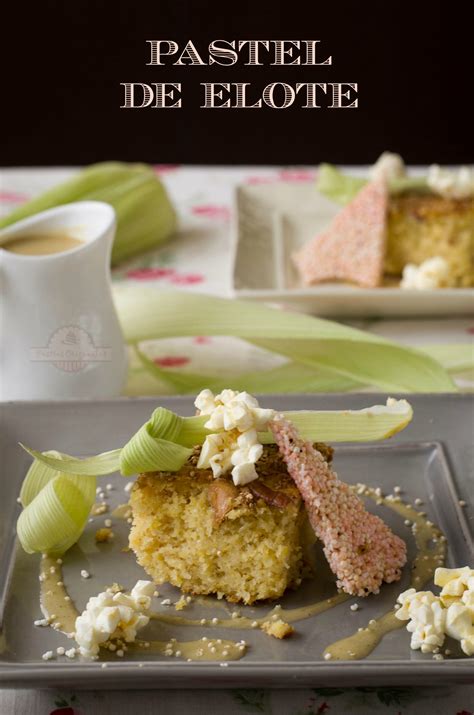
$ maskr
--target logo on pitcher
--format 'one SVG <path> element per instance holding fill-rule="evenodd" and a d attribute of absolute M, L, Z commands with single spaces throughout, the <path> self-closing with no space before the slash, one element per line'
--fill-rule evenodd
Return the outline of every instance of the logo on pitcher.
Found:
<path fill-rule="evenodd" d="M 66 326 L 57 330 L 50 336 L 47 346 L 30 348 L 30 360 L 36 362 L 49 362 L 59 369 L 65 372 L 79 372 L 92 363 L 99 362 L 107 362 L 111 360 L 111 347 L 97 347 L 89 333 L 79 326 Z"/>

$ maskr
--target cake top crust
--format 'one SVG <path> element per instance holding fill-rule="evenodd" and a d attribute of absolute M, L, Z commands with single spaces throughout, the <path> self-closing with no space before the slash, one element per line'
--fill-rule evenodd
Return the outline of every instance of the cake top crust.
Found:
<path fill-rule="evenodd" d="M 210 469 L 199 469 L 197 465 L 201 448 L 196 445 L 191 456 L 178 472 L 151 472 L 140 474 L 135 488 L 145 487 L 166 490 L 180 489 L 199 490 L 206 489 L 209 503 L 214 512 L 215 523 L 219 524 L 235 509 L 252 509 L 261 500 L 271 507 L 279 509 L 301 509 L 302 498 L 296 485 L 288 473 L 286 465 L 276 445 L 264 445 L 262 456 L 255 465 L 259 478 L 248 484 L 236 486 L 229 475 L 215 479 Z M 318 443 L 314 445 L 329 464 L 332 460 L 333 449 L 326 444 Z"/>

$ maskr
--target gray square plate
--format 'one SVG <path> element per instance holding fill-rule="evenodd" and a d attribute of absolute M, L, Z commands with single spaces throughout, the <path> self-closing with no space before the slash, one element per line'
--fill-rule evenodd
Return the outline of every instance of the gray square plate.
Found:
<path fill-rule="evenodd" d="M 121 446 L 147 418 L 157 403 L 182 414 L 193 413 L 191 398 L 163 398 L 89 402 L 4 404 L 1 408 L 0 439 L 1 464 L 0 497 L 0 684 L 13 687 L 53 687 L 121 688 L 262 686 L 271 687 L 412 684 L 450 682 L 473 682 L 474 658 L 454 657 L 438 662 L 409 648 L 409 634 L 403 629 L 388 634 L 366 660 L 327 662 L 321 658 L 326 645 L 348 635 L 391 608 L 399 592 L 407 587 L 409 576 L 407 568 L 401 583 L 383 586 L 380 595 L 358 600 L 361 609 L 354 613 L 346 602 L 324 613 L 297 623 L 294 637 L 280 642 L 256 631 L 172 627 L 153 621 L 141 635 L 162 640 L 174 635 L 187 641 L 206 635 L 236 639 L 243 638 L 251 645 L 245 657 L 222 668 L 218 663 L 188 662 L 158 655 L 133 655 L 121 660 L 108 653 L 108 668 L 101 668 L 101 663 L 59 658 L 45 662 L 40 654 L 59 645 L 71 646 L 65 636 L 48 628 L 35 628 L 32 620 L 41 617 L 38 598 L 38 557 L 25 555 L 15 542 L 15 524 L 19 511 L 16 501 L 30 458 L 16 445 L 19 440 L 40 450 L 55 448 L 70 454 L 92 454 Z M 348 482 L 364 482 L 388 493 L 398 483 L 406 501 L 420 497 L 428 514 L 449 539 L 448 565 L 472 564 L 474 513 L 470 504 L 461 509 L 459 499 L 472 501 L 473 481 L 472 433 L 474 424 L 473 399 L 467 395 L 420 395 L 409 397 L 416 413 L 412 425 L 389 442 L 337 446 L 335 462 L 338 473 Z M 94 518 L 79 542 L 65 557 L 64 582 L 80 610 L 88 599 L 116 580 L 128 588 L 145 575 L 130 553 L 124 553 L 128 527 L 125 522 L 114 522 L 115 542 L 99 548 L 94 541 L 95 530 L 103 524 L 106 515 Z M 385 395 L 346 395 L 264 396 L 261 405 L 282 409 L 354 409 L 385 400 Z M 279 600 L 284 607 L 298 607 L 334 593 L 334 585 L 320 576 Z M 410 559 L 414 549 L 411 532 L 389 508 L 372 506 L 407 541 Z M 212 608 L 195 602 L 183 614 L 194 619 L 221 614 L 225 604 L 215 602 Z M 108 500 L 112 506 L 126 500 L 122 476 L 103 477 L 103 482 L 114 484 Z M 159 602 L 167 596 L 176 601 L 179 591 L 165 584 L 153 608 L 171 612 Z M 269 610 L 268 605 L 242 609 L 243 614 L 260 617 Z M 80 570 L 86 568 L 93 577 L 81 580 Z"/>

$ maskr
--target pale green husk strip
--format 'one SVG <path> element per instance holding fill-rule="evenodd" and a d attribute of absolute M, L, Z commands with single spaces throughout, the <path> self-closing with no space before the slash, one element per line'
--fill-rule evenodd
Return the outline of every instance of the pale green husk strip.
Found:
<path fill-rule="evenodd" d="M 419 347 L 421 350 L 441 363 L 446 370 L 452 373 L 456 373 L 474 369 L 474 345 L 471 343 L 463 343 L 461 344 L 427 344 Z"/>
<path fill-rule="evenodd" d="M 136 286 L 115 291 L 115 299 L 122 328 L 126 341 L 131 344 L 161 338 L 206 335 L 210 336 L 229 335 L 242 338 L 255 345 L 287 357 L 295 365 L 304 365 L 311 385 L 310 370 L 316 379 L 321 371 L 327 381 L 331 376 L 347 388 L 367 385 L 391 392 L 448 392 L 457 390 L 453 380 L 439 362 L 420 350 L 402 346 L 375 335 L 330 321 L 305 315 L 276 310 L 259 304 L 194 294 L 157 292 L 151 288 Z M 201 376 L 208 384 L 199 384 L 200 376 L 172 373 L 158 369 L 156 373 L 176 384 L 177 391 L 194 392 L 212 382 L 208 377 Z M 295 368 L 285 367 L 277 370 L 272 392 L 280 391 L 278 379 L 280 371 L 287 382 L 295 379 Z M 251 373 L 252 389 L 259 391 L 259 374 Z M 306 391 L 301 381 L 296 381 L 299 390 Z M 232 379 L 226 378 L 227 386 L 232 386 Z"/>
<path fill-rule="evenodd" d="M 145 394 L 163 394 L 163 384 L 171 393 L 184 394 L 195 394 L 203 389 L 208 388 L 217 393 L 231 385 L 233 389 L 253 393 L 324 392 L 344 392 L 361 386 L 360 382 L 340 375 L 331 370 L 321 367 L 317 369 L 300 363 L 290 362 L 281 366 L 265 370 L 252 371 L 241 374 L 218 378 L 204 374 L 200 374 L 162 368 L 145 355 L 141 349 L 135 345 L 135 351 L 143 367 L 142 373 L 146 372 L 147 381 Z M 134 380 L 133 373 L 129 378 L 127 394 L 143 394 L 143 379 Z"/>
<path fill-rule="evenodd" d="M 96 476 L 80 476 L 61 470 L 57 470 L 35 459 L 27 473 L 21 489 L 20 498 L 23 508 L 17 523 L 17 531 L 20 542 L 27 553 L 46 552 L 53 554 L 61 554 L 71 547 L 81 535 L 90 513 L 96 494 Z M 45 454 L 50 457 L 65 463 L 59 452 L 52 451 Z"/>
<path fill-rule="evenodd" d="M 411 406 L 406 400 L 396 401 L 396 406 L 376 406 L 357 411 L 352 410 L 325 412 L 308 411 L 284 412 L 284 416 L 294 424 L 302 438 L 310 441 L 337 442 L 345 442 L 373 441 L 389 438 L 406 427 L 412 419 L 413 413 Z M 260 435 L 261 443 L 273 443 L 273 437 L 269 432 L 265 435 Z"/>
<path fill-rule="evenodd" d="M 122 449 L 82 459 L 55 452 L 42 453 L 22 445 L 34 458 L 51 469 L 83 476 L 89 475 L 106 474 L 119 471 L 125 476 L 148 471 L 179 471 L 190 455 L 194 445 L 202 444 L 209 432 L 205 427 L 207 416 L 181 417 L 163 408 L 157 408 L 148 422 L 143 425 Z M 385 439 L 405 428 L 412 418 L 413 412 L 408 402 L 401 400 L 391 404 L 374 406 L 360 410 L 324 411 L 299 411 L 283 413 L 296 427 L 304 438 L 316 441 L 347 442 L 369 441 Z M 274 441 L 271 432 L 260 434 L 260 439 L 267 444 Z"/>
<path fill-rule="evenodd" d="M 202 444 L 209 433 L 205 426 L 208 416 L 181 417 L 163 408 L 157 408 L 146 423 L 137 431 L 123 448 L 82 459 L 52 451 L 43 453 L 24 447 L 34 458 L 21 489 L 20 499 L 24 509 L 17 523 L 17 532 L 23 548 L 28 552 L 62 553 L 77 541 L 84 527 L 95 498 L 96 476 L 119 471 L 125 476 L 143 472 L 164 471 L 171 472 L 178 471 L 190 456 L 194 445 Z M 412 418 L 412 409 L 407 401 L 389 401 L 386 406 L 376 406 L 357 411 L 305 411 L 283 413 L 293 423 L 305 439 L 323 441 L 363 441 L 384 439 L 405 428 Z M 274 442 L 272 433 L 268 431 L 259 435 L 262 443 Z"/>
<path fill-rule="evenodd" d="M 88 167 L 80 171 L 68 181 L 63 182 L 17 208 L 6 216 L 0 219 L 0 229 L 39 212 L 64 204 L 82 200 L 94 200 L 107 202 L 115 208 L 117 219 L 117 230 L 112 251 L 112 266 L 125 259 L 156 247 L 169 238 L 176 228 L 177 221 L 176 214 L 163 185 L 151 167 L 144 164 L 129 164 L 117 162 L 105 162 Z"/>
<path fill-rule="evenodd" d="M 214 392 L 219 392 L 230 384 L 237 390 L 245 390 L 251 393 L 283 393 L 344 392 L 366 388 L 363 383 L 343 376 L 329 369 L 320 367 L 316 368 L 295 362 L 289 362 L 279 367 L 243 373 L 219 378 L 206 374 L 190 373 L 184 370 L 174 370 L 162 368 L 151 360 L 138 346 L 133 346 L 142 366 L 131 367 L 125 394 L 130 395 L 194 394 L 207 387 Z M 470 344 L 449 345 L 428 344 L 418 346 L 419 350 L 438 362 L 451 375 L 465 375 L 469 378 L 474 369 L 474 349 Z"/>
<path fill-rule="evenodd" d="M 181 435 L 185 419 L 163 408 L 158 408 L 153 413 L 149 421 L 141 427 L 122 450 L 120 458 L 120 470 L 122 474 L 127 476 L 140 472 L 154 471 L 158 469 L 164 471 L 178 471 L 193 451 L 182 444 Z"/>
<path fill-rule="evenodd" d="M 21 446 L 32 456 L 50 467 L 60 471 L 68 472 L 72 472 L 77 475 L 82 476 L 94 475 L 95 476 L 103 476 L 116 471 L 120 468 L 120 457 L 122 450 L 118 449 L 95 456 L 82 459 L 70 456 L 60 452 L 58 457 L 52 456 L 52 452 L 46 452 L 42 453 L 32 449 L 20 443 Z"/>
<path fill-rule="evenodd" d="M 329 164 L 324 163 L 319 166 L 316 183 L 317 190 L 328 198 L 342 205 L 349 203 L 366 184 L 367 180 L 363 178 L 347 175 L 337 169 L 336 167 Z"/>
<path fill-rule="evenodd" d="M 368 179 L 353 176 L 344 173 L 331 164 L 324 163 L 319 166 L 316 186 L 317 190 L 328 198 L 342 205 L 346 204 L 353 200 L 359 191 L 368 183 Z M 389 183 L 389 192 L 393 195 L 409 191 L 428 191 L 428 185 L 425 177 L 412 177 L 407 176 L 393 179 Z"/>

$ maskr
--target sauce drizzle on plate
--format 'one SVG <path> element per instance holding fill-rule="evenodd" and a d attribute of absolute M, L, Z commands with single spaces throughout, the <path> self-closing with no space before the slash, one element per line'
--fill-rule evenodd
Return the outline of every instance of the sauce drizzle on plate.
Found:
<path fill-rule="evenodd" d="M 411 567 L 412 575 L 410 585 L 418 590 L 433 578 L 435 569 L 444 563 L 447 547 L 446 539 L 441 532 L 424 514 L 395 496 L 382 497 L 374 488 L 358 486 L 358 493 L 390 508 L 405 520 L 410 520 L 417 551 Z M 207 628 L 215 627 L 229 629 L 257 629 L 272 620 L 281 619 L 289 623 L 300 621 L 321 613 L 346 601 L 351 597 L 344 593 L 336 593 L 332 597 L 311 603 L 302 607 L 285 609 L 277 605 L 262 617 L 254 619 L 240 615 L 230 618 L 191 619 L 178 615 L 155 611 L 150 613 L 150 619 L 177 626 L 203 626 Z M 56 558 L 44 554 L 40 564 L 40 600 L 43 613 L 51 622 L 52 627 L 70 636 L 74 633 L 75 620 L 79 614 L 64 585 L 61 565 Z M 132 644 L 127 644 L 130 652 L 150 652 L 179 657 L 189 660 L 224 661 L 240 659 L 245 655 L 246 645 L 229 640 L 207 638 L 203 640 L 179 641 L 173 638 L 168 641 L 152 641 L 138 640 Z M 387 633 L 403 627 L 405 623 L 396 619 L 394 608 L 353 634 L 326 647 L 324 655 L 327 660 L 357 660 L 368 656 Z M 119 516 L 118 510 L 125 512 L 125 505 L 120 505 L 113 514 Z"/>

